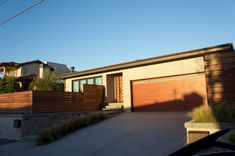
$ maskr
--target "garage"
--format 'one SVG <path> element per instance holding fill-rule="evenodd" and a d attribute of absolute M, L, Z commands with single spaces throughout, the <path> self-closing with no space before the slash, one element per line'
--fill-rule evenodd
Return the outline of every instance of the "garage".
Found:
<path fill-rule="evenodd" d="M 147 111 L 170 110 L 187 110 L 191 109 L 196 106 L 207 103 L 207 97 L 206 86 L 205 73 L 195 73 L 193 74 L 189 74 L 173 76 L 164 77 L 147 79 L 141 80 L 136 80 L 131 82 L 132 102 L 132 111 Z"/>

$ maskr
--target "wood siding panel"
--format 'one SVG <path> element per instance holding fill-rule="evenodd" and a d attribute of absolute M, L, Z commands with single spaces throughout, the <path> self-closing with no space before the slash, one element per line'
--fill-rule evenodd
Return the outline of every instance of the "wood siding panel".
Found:
<path fill-rule="evenodd" d="M 205 65 L 205 71 L 207 83 L 208 99 L 209 104 L 219 104 L 221 103 L 234 104 L 235 96 L 234 98 L 235 92 L 235 52 L 233 51 L 223 51 L 215 53 L 209 54 L 204 55 Z"/>
<path fill-rule="evenodd" d="M 215 51 L 215 53 L 211 53 L 204 55 L 204 60 L 207 60 L 205 61 L 221 58 L 227 58 L 234 57 L 234 51 L 228 50 L 230 51 L 227 50 L 225 51 L 221 51 L 216 53 Z"/>
<path fill-rule="evenodd" d="M 217 65 L 230 63 L 234 63 L 235 61 L 235 56 L 230 56 L 232 57 L 224 58 L 218 58 L 210 60 L 207 60 L 205 63 L 206 67 L 208 64 L 209 66 L 212 65 Z"/>
<path fill-rule="evenodd" d="M 223 93 L 224 92 L 225 93 L 230 92 L 234 93 L 232 92 L 235 92 L 235 86 L 230 86 L 228 85 L 227 87 L 223 87 L 219 86 L 221 87 L 208 86 L 208 94 L 219 93 Z"/>
<path fill-rule="evenodd" d="M 231 63 L 219 64 L 213 65 L 205 66 L 206 71 L 219 71 L 224 70 L 235 69 L 235 62 Z"/>
<path fill-rule="evenodd" d="M 116 102 L 123 102 L 123 79 L 122 75 L 116 75 L 114 76 L 115 86 L 115 95 L 116 97 L 115 96 Z"/>

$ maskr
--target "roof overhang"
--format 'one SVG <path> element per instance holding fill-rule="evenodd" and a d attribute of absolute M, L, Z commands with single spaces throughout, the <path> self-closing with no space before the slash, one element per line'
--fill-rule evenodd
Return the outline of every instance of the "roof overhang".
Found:
<path fill-rule="evenodd" d="M 88 70 L 81 71 L 70 73 L 65 74 L 59 77 L 59 78 L 64 79 L 76 77 L 85 76 L 87 75 L 100 73 L 118 70 L 136 67 L 149 65 L 159 63 L 171 61 L 188 58 L 194 57 L 201 56 L 205 54 L 221 51 L 225 51 L 229 50 L 234 51 L 232 43 L 227 43 L 229 44 L 224 44 L 211 47 L 204 48 L 193 50 L 182 52 L 170 54 L 162 56 L 155 57 L 144 59 L 134 61 L 118 64 L 96 68 Z"/>
<path fill-rule="evenodd" d="M 20 63 L 17 64 L 16 67 L 21 67 L 28 64 L 32 64 L 37 63 L 38 64 L 42 64 L 43 62 L 39 60 L 34 60 L 32 61 L 31 61 Z"/>
<path fill-rule="evenodd" d="M 18 76 L 18 80 L 22 82 L 30 82 L 36 79 L 37 77 L 37 75 L 35 74 L 29 74 L 31 75 L 27 75 L 19 77 Z"/>

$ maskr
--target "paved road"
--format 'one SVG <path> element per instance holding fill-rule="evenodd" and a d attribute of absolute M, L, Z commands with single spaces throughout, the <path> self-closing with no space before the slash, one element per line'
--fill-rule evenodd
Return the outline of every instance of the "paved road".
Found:
<path fill-rule="evenodd" d="M 186 139 L 185 136 L 185 131 L 183 123 L 190 119 L 186 116 L 187 112 L 157 112 L 139 113 L 125 113 L 97 124 L 75 132 L 58 141 L 55 142 L 48 145 L 40 146 L 34 146 L 32 142 L 24 140 L 19 142 L 7 144 L 0 147 L 0 155 L 3 156 L 50 156 L 54 155 L 59 156 L 68 156 L 72 155 L 81 156 L 154 156 L 163 156 L 168 154 L 184 145 Z"/>

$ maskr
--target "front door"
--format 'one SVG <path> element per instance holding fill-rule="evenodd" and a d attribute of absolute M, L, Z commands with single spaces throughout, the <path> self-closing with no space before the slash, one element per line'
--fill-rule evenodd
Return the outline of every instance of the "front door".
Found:
<path fill-rule="evenodd" d="M 122 75 L 115 75 L 114 78 L 115 92 L 115 98 L 116 102 L 121 103 L 123 102 L 123 82 Z"/>

